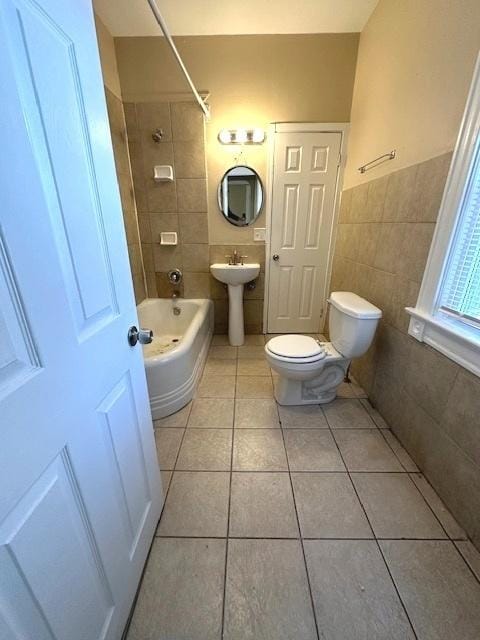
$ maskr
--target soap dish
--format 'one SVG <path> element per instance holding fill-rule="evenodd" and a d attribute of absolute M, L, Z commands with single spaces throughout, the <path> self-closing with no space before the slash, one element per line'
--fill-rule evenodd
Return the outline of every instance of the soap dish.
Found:
<path fill-rule="evenodd" d="M 161 232 L 160 235 L 160 244 L 163 245 L 171 245 L 169 246 L 177 245 L 177 233 L 175 232 Z"/>
<path fill-rule="evenodd" d="M 173 182 L 174 178 L 173 171 L 173 167 L 169 165 L 157 165 L 152 169 L 154 169 L 153 174 L 154 181 L 159 182 Z"/>

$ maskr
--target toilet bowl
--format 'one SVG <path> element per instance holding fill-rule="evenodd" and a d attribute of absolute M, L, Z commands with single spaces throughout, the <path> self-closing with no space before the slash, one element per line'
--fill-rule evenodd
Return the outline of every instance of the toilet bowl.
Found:
<path fill-rule="evenodd" d="M 266 357 L 270 366 L 278 375 L 275 385 L 275 398 L 280 405 L 300 405 L 326 403 L 332 401 L 336 396 L 337 390 L 344 378 L 351 360 L 364 354 L 368 349 L 373 339 L 378 322 L 382 314 L 381 310 L 354 293 L 346 292 L 333 292 L 330 297 L 329 330 L 331 342 L 321 342 L 309 336 L 294 334 L 289 334 L 273 337 L 265 346 Z"/>

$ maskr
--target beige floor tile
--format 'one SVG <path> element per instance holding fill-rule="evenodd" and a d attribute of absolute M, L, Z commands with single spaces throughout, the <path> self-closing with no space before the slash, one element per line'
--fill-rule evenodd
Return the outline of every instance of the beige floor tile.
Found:
<path fill-rule="evenodd" d="M 325 415 L 329 424 L 332 429 L 375 428 L 375 424 L 367 412 L 358 399 L 337 399 L 332 402 L 322 406 Z"/>
<path fill-rule="evenodd" d="M 347 473 L 292 473 L 292 478 L 300 526 L 303 537 L 312 538 L 373 538 L 373 533 Z"/>
<path fill-rule="evenodd" d="M 356 398 L 356 396 L 353 388 L 351 384 L 343 382 L 339 385 L 339 386 L 337 390 L 337 398 Z"/>
<path fill-rule="evenodd" d="M 307 564 L 316 614 L 320 638 L 331 640 L 414 640 L 415 637 L 394 586 L 375 542 L 368 540 L 306 540 L 304 544 Z"/>
<path fill-rule="evenodd" d="M 233 398 L 235 395 L 235 384 L 236 376 L 205 375 L 202 378 L 196 393 L 196 397 L 203 398 Z"/>
<path fill-rule="evenodd" d="M 261 398 L 273 398 L 273 386 L 271 377 L 263 376 L 238 376 L 236 383 L 236 398 L 244 398 L 248 399 Z"/>
<path fill-rule="evenodd" d="M 315 429 L 286 429 L 284 433 L 286 447 L 290 469 L 293 471 L 346 471 L 337 449 L 335 442 L 329 430 Z"/>
<path fill-rule="evenodd" d="M 270 376 L 271 374 L 270 368 L 267 363 L 265 359 L 253 358 L 246 358 L 238 360 L 237 366 L 237 376 Z"/>
<path fill-rule="evenodd" d="M 244 640 L 248 638 L 257 640 L 313 640 L 317 638 L 301 545 L 298 540 L 230 540 L 228 550 L 225 604 L 225 617 L 224 640 Z"/>
<path fill-rule="evenodd" d="M 208 398 L 198 398 L 193 401 L 193 406 L 188 423 L 188 427 L 225 428 L 231 428 L 233 424 L 234 399 Z"/>
<path fill-rule="evenodd" d="M 182 440 L 185 429 L 181 428 L 162 428 L 154 430 L 155 438 L 158 461 L 159 461 L 160 469 L 165 470 L 173 470 L 177 456 Z"/>
<path fill-rule="evenodd" d="M 473 545 L 470 541 L 466 540 L 460 540 L 455 542 L 457 548 L 467 563 L 479 582 L 480 582 L 480 553 Z"/>
<path fill-rule="evenodd" d="M 235 402 L 235 429 L 249 428 L 280 428 L 276 401 L 272 399 L 237 399 Z"/>
<path fill-rule="evenodd" d="M 204 429 L 187 429 L 178 457 L 176 466 L 176 470 L 213 471 L 223 471 L 230 470 L 231 462 L 232 440 L 233 429 Z"/>
<path fill-rule="evenodd" d="M 442 538 L 447 537 L 437 519 L 407 474 L 403 473 L 352 473 L 351 477 L 377 538 L 423 538 L 427 539 Z"/>
<path fill-rule="evenodd" d="M 378 428 L 383 429 L 389 429 L 389 426 L 381 415 L 371 404 L 368 399 L 361 398 L 360 401 L 362 405 L 367 411 L 372 419 L 375 423 Z"/>
<path fill-rule="evenodd" d="M 363 430 L 347 429 L 335 429 L 333 434 L 349 471 L 396 472 L 401 472 L 403 469 L 398 460 L 385 441 L 378 429 L 367 429 Z"/>
<path fill-rule="evenodd" d="M 165 539 L 157 538 L 153 544 L 128 634 L 127 640 L 168 640 L 184 638 L 199 640 L 220 640 L 221 634 L 224 573 L 226 540 Z"/>
<path fill-rule="evenodd" d="M 228 360 L 220 359 L 208 358 L 206 362 L 204 371 L 204 375 L 212 375 L 229 376 L 236 375 L 236 360 Z"/>
<path fill-rule="evenodd" d="M 458 540 L 466 540 L 467 536 L 465 532 L 456 521 L 452 515 L 447 509 L 435 491 L 422 474 L 418 473 L 414 473 L 409 475 L 413 481 L 443 526 L 448 535 L 453 539 Z"/>
<path fill-rule="evenodd" d="M 283 538 L 297 538 L 299 534 L 289 474 L 285 472 L 281 473 L 262 473 L 234 472 L 232 476 L 230 512 L 230 524 L 229 535 L 234 537 Z"/>
<path fill-rule="evenodd" d="M 289 406 L 278 406 L 282 428 L 328 428 L 328 424 L 324 415 L 319 405 Z"/>
<path fill-rule="evenodd" d="M 234 431 L 233 466 L 233 470 L 244 471 L 287 471 L 288 468 L 282 434 L 280 429 L 240 429 Z"/>
<path fill-rule="evenodd" d="M 209 352 L 208 357 L 214 359 L 236 360 L 237 356 L 237 347 L 229 346 L 211 346 Z"/>
<path fill-rule="evenodd" d="M 250 335 L 245 335 L 245 339 L 244 346 L 260 346 L 264 347 L 265 341 L 264 335 L 260 334 L 248 334 Z"/>
<path fill-rule="evenodd" d="M 174 471 L 164 509 L 157 532 L 159 536 L 221 537 L 226 535 L 227 531 L 229 487 L 230 474 L 226 472 L 198 472 Z"/>
<path fill-rule="evenodd" d="M 229 340 L 228 335 L 224 334 L 214 334 L 212 338 L 211 346 L 229 346 Z"/>
<path fill-rule="evenodd" d="M 238 359 L 248 358 L 252 358 L 259 359 L 265 358 L 265 352 L 263 346 L 255 346 L 245 345 L 247 346 L 238 347 Z"/>
<path fill-rule="evenodd" d="M 161 470 L 161 479 L 164 499 L 165 499 L 173 473 L 172 471 Z"/>
<path fill-rule="evenodd" d="M 417 466 L 411 458 L 406 450 L 402 446 L 399 441 L 391 431 L 390 429 L 382 429 L 381 433 L 395 454 L 406 471 L 411 472 L 418 472 L 419 470 Z"/>
<path fill-rule="evenodd" d="M 418 636 L 422 640 L 478 640 L 480 636 L 480 586 L 451 541 L 422 541 L 410 540 L 394 541 L 380 541 L 381 547 L 394 580 Z"/>
<path fill-rule="evenodd" d="M 171 415 L 154 421 L 154 428 L 181 428 L 186 426 L 191 409 L 192 403 L 190 403 L 178 411 Z"/>

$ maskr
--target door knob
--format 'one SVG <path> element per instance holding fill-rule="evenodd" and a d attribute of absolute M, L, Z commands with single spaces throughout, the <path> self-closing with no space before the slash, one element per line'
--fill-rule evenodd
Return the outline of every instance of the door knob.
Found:
<path fill-rule="evenodd" d="M 128 341 L 131 346 L 135 346 L 139 341 L 141 345 L 142 344 L 148 344 L 152 342 L 153 338 L 153 331 L 148 329 L 142 329 L 138 330 L 136 326 L 132 325 L 128 332 Z"/>
<path fill-rule="evenodd" d="M 275 261 L 279 261 L 279 256 L 278 254 L 274 254 L 272 257 L 273 260 Z"/>

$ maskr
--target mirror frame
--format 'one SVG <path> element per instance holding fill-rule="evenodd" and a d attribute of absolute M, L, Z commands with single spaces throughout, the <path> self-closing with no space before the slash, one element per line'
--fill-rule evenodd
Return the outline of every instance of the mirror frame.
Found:
<path fill-rule="evenodd" d="M 258 218 L 260 216 L 265 205 L 265 189 L 262 180 L 257 171 L 250 166 L 242 164 L 234 165 L 228 168 L 224 173 L 219 183 L 217 190 L 217 202 L 220 212 L 225 220 L 232 225 L 240 228 L 247 227 L 253 224 Z M 223 210 L 222 205 L 222 187 L 223 183 L 230 171 L 237 168 L 244 168 L 251 171 L 259 182 L 262 194 L 262 200 L 261 205 L 251 222 L 247 224 L 240 224 L 230 219 Z"/>

